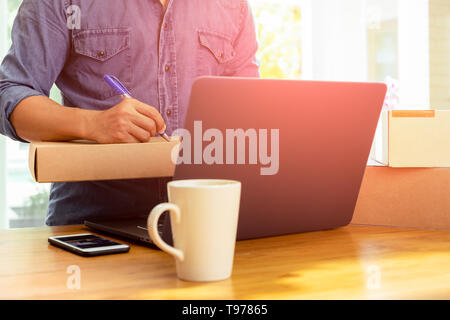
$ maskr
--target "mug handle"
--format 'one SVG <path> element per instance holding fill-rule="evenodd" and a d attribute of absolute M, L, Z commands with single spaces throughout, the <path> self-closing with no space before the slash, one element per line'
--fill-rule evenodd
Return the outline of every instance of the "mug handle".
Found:
<path fill-rule="evenodd" d="M 181 218 L 180 209 L 177 205 L 170 203 L 161 203 L 153 208 L 149 215 L 147 220 L 147 224 L 149 235 L 156 245 L 162 250 L 175 257 L 178 261 L 182 262 L 184 259 L 184 253 L 179 249 L 177 249 L 169 245 L 161 239 L 158 230 L 158 221 L 162 213 L 169 211 L 174 214 L 175 218 L 175 223 L 180 223 Z"/>

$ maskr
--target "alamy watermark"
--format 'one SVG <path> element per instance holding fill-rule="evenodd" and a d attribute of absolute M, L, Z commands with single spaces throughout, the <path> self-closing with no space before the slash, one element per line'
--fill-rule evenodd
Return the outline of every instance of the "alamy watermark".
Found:
<path fill-rule="evenodd" d="M 69 275 L 66 281 L 66 285 L 67 289 L 72 290 L 80 290 L 81 288 L 81 270 L 79 266 L 77 265 L 71 265 L 67 267 L 66 273 L 69 274 Z"/>
<path fill-rule="evenodd" d="M 371 265 L 367 267 L 366 272 L 368 276 L 367 277 L 366 286 L 368 290 L 377 290 L 381 288 L 381 270 L 379 266 L 375 265 Z"/>
<path fill-rule="evenodd" d="M 67 21 L 67 28 L 70 30 L 77 30 L 81 29 L 81 10 L 79 6 L 75 5 L 70 5 L 66 10 L 67 16 L 68 14 Z"/>
<path fill-rule="evenodd" d="M 225 129 L 225 137 L 222 130 L 211 128 L 203 132 L 202 121 L 194 121 L 194 131 L 192 134 L 186 129 L 178 129 L 173 132 L 173 136 L 181 136 L 182 140 L 179 148 L 175 148 L 172 153 L 172 161 L 177 165 L 181 164 L 234 165 L 260 165 L 260 175 L 275 175 L 278 173 L 280 164 L 279 149 L 280 129 L 274 129 L 253 129 Z M 269 137 L 270 139 L 270 155 L 269 152 Z M 208 144 L 203 148 L 204 142 Z"/>

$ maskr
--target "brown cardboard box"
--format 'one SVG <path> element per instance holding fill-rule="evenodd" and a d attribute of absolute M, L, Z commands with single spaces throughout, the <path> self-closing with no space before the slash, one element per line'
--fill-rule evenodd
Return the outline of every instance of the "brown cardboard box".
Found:
<path fill-rule="evenodd" d="M 450 167 L 450 110 L 397 110 L 389 111 L 383 110 L 380 119 L 370 156 L 372 160 L 384 165 L 394 167 Z"/>
<path fill-rule="evenodd" d="M 367 167 L 353 218 L 352 224 L 357 224 L 404 227 L 427 229 L 450 229 L 450 168 L 401 168 L 379 167 Z"/>
<path fill-rule="evenodd" d="M 92 181 L 99 180 L 131 179 L 136 178 L 168 177 L 174 175 L 175 165 L 171 159 L 172 150 L 179 147 L 180 139 L 175 137 L 170 143 L 159 137 L 153 137 L 149 143 L 123 144 L 98 144 L 94 142 L 83 141 L 63 142 L 35 142 L 30 144 L 29 155 L 29 165 L 30 171 L 35 181 L 42 182 Z"/>
<path fill-rule="evenodd" d="M 389 152 L 389 166 L 394 167 L 450 167 L 450 110 L 397 110 L 389 112 Z"/>

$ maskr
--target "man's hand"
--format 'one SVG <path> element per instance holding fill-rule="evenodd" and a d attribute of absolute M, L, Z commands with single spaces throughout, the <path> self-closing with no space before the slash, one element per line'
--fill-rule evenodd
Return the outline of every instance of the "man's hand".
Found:
<path fill-rule="evenodd" d="M 129 143 L 148 142 L 150 138 L 154 136 L 158 133 L 164 132 L 166 128 L 163 118 L 155 108 L 134 99 L 126 98 L 122 102 L 107 110 L 91 112 L 88 119 L 87 138 L 102 143 Z"/>

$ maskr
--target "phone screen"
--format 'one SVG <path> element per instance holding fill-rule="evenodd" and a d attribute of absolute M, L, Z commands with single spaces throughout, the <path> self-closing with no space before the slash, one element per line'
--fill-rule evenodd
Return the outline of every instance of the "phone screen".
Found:
<path fill-rule="evenodd" d="M 76 236 L 60 238 L 59 240 L 66 243 L 81 249 L 96 248 L 100 247 L 120 245 L 120 244 L 111 240 L 106 239 L 99 237 L 95 235 L 83 235 L 79 236 Z"/>

